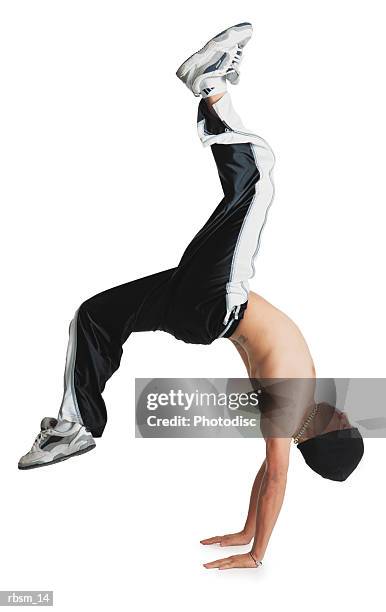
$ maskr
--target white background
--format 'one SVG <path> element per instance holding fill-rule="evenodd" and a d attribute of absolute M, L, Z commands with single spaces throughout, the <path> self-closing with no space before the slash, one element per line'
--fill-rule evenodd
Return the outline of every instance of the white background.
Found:
<path fill-rule="evenodd" d="M 57 610 L 131 607 L 139 612 L 155 609 L 287 609 L 370 608 L 383 588 L 384 562 L 383 440 L 368 441 L 361 466 L 345 484 L 324 481 L 308 470 L 294 448 L 284 504 L 261 570 L 205 571 L 200 563 L 223 555 L 224 549 L 202 549 L 198 539 L 242 528 L 252 480 L 264 456 L 263 440 L 143 440 L 134 438 L 134 377 L 244 377 L 243 365 L 229 341 L 223 339 L 208 346 L 189 346 L 160 332 L 134 335 L 127 342 L 120 370 L 109 383 L 105 393 L 110 422 L 95 452 L 54 467 L 25 473 L 17 471 L 17 459 L 31 446 L 42 416 L 56 416 L 60 401 L 69 320 L 82 300 L 106 288 L 176 265 L 185 247 L 222 197 L 210 151 L 203 149 L 195 133 L 196 100 L 174 75 L 179 64 L 212 36 L 233 23 L 252 20 L 256 31 L 246 50 L 240 87 L 232 89 L 234 104 L 245 123 L 269 141 L 276 155 L 276 198 L 266 227 L 251 287 L 295 319 L 310 345 L 319 376 L 383 377 L 385 339 L 384 239 L 385 227 L 384 19 L 382 2 L 279 0 L 192 3 L 65 0 L 2 1 L 0 12 L 2 267 L 2 411 L 1 589 L 54 589 Z"/>

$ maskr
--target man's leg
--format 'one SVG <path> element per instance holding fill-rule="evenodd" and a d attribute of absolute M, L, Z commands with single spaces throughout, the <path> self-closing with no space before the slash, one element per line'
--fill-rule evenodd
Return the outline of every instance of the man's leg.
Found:
<path fill-rule="evenodd" d="M 226 92 L 200 101 L 198 112 L 198 133 L 204 145 L 210 145 L 225 196 L 211 216 L 186 249 L 171 279 L 171 297 L 165 318 L 166 330 L 185 342 L 208 344 L 217 338 L 229 336 L 247 308 L 249 288 L 248 281 L 254 274 L 253 262 L 258 250 L 262 232 L 273 196 L 273 184 L 271 180 L 271 172 L 275 157 L 266 142 L 245 127 L 233 108 L 230 95 Z"/>
<path fill-rule="evenodd" d="M 95 437 L 101 437 L 107 420 L 106 408 L 102 395 L 106 382 L 119 367 L 122 354 L 122 347 L 132 332 L 139 331 L 155 331 L 161 326 L 166 300 L 168 285 L 173 269 L 169 269 L 104 291 L 83 302 L 70 325 L 70 335 L 65 374 L 65 387 L 63 399 L 58 418 L 83 423 Z"/>
<path fill-rule="evenodd" d="M 56 462 L 93 448 L 95 444 L 92 436 L 101 437 L 107 421 L 106 407 L 102 395 L 106 382 L 119 366 L 122 354 L 122 346 L 133 331 L 154 331 L 162 328 L 165 306 L 168 298 L 169 281 L 175 269 L 170 269 L 110 289 L 96 295 L 82 303 L 71 322 L 65 372 L 64 395 L 57 419 L 43 418 L 40 432 L 30 452 L 19 461 L 20 469 L 27 469 Z"/>

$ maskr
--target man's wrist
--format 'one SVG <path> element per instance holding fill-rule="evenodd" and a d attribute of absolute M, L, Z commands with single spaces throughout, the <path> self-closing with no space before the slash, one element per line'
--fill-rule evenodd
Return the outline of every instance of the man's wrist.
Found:
<path fill-rule="evenodd" d="M 252 552 L 254 551 L 250 551 L 249 554 L 251 558 L 254 562 L 256 566 L 257 567 L 261 565 L 262 565 L 262 560 L 257 555 Z"/>
<path fill-rule="evenodd" d="M 263 557 L 263 553 L 259 548 L 252 546 L 250 553 L 257 561 L 262 561 Z"/>
<path fill-rule="evenodd" d="M 243 536 L 244 536 L 250 540 L 248 541 L 251 541 L 255 534 L 255 527 L 251 528 L 245 526 L 241 532 Z"/>

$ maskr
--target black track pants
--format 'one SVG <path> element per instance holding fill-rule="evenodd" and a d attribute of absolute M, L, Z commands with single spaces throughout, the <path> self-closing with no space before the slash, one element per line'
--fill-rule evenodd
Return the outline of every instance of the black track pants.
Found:
<path fill-rule="evenodd" d="M 270 175 L 274 161 L 272 151 L 264 141 L 246 129 L 232 108 L 230 97 L 227 93 L 214 107 L 215 113 L 209 112 L 205 102 L 200 102 L 198 116 L 198 133 L 204 145 L 210 144 L 225 196 L 203 227 L 187 247 L 177 267 L 167 270 L 103 291 L 82 303 L 71 322 L 65 374 L 65 388 L 59 418 L 80 422 L 87 426 L 95 437 L 101 436 L 107 421 L 106 407 L 102 395 L 106 382 L 119 367 L 123 345 L 132 332 L 162 330 L 187 343 L 209 344 L 218 338 L 230 336 L 243 316 L 248 300 L 248 279 L 254 275 L 253 261 L 259 246 L 260 236 L 273 195 L 273 187 Z"/>

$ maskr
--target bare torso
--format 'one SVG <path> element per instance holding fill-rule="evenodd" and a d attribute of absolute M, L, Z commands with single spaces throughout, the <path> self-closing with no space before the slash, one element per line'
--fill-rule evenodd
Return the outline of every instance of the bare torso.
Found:
<path fill-rule="evenodd" d="M 249 376 L 254 377 L 278 378 L 285 377 L 315 377 L 315 370 L 312 358 L 306 342 L 299 329 L 289 317 L 262 297 L 250 290 L 248 304 L 243 318 L 230 338 L 240 353 L 246 366 Z"/>

